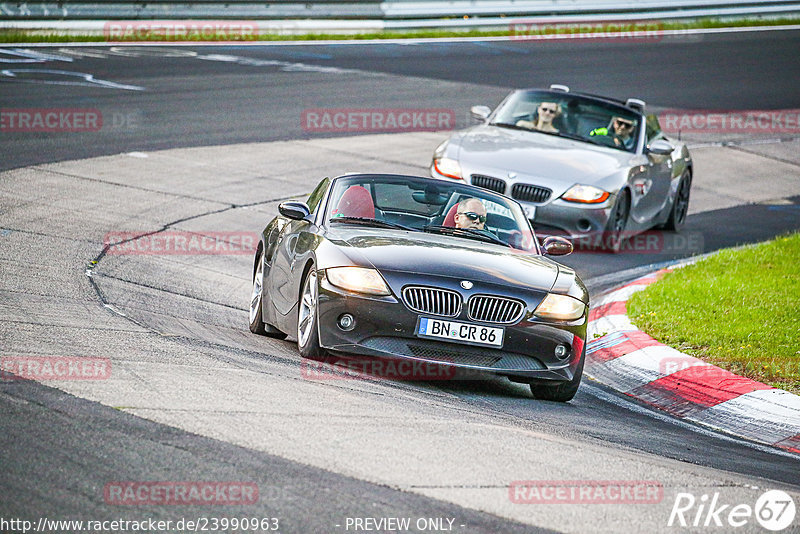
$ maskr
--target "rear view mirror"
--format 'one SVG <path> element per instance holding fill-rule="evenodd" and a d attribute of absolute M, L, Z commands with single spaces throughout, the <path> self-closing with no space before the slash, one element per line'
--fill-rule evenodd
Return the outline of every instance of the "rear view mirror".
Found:
<path fill-rule="evenodd" d="M 287 201 L 279 204 L 279 213 L 283 216 L 293 220 L 302 220 L 309 216 L 310 210 L 307 204 L 303 202 L 293 201 Z"/>
<path fill-rule="evenodd" d="M 555 256 L 562 256 L 567 255 L 573 252 L 573 246 L 571 242 L 565 238 L 557 236 L 550 236 L 543 241 L 542 246 L 546 255 Z"/>
<path fill-rule="evenodd" d="M 483 122 L 488 118 L 491 113 L 491 109 L 489 107 L 481 105 L 471 106 L 470 111 L 472 118 L 478 121 Z"/>

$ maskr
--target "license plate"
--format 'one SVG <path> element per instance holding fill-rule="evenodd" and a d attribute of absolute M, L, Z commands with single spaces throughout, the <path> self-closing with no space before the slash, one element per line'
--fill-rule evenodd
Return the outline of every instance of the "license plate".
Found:
<path fill-rule="evenodd" d="M 503 343 L 504 329 L 461 322 L 421 317 L 417 331 L 417 336 L 441 339 L 460 343 L 484 345 L 498 347 L 502 347 Z"/>

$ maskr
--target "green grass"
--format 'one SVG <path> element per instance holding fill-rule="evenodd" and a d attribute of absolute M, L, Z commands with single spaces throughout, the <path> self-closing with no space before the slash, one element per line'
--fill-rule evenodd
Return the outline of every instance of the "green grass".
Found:
<path fill-rule="evenodd" d="M 356 34 L 336 34 L 314 33 L 296 35 L 266 34 L 250 37 L 242 36 L 238 39 L 225 36 L 216 40 L 225 41 L 235 40 L 248 41 L 295 41 L 318 40 L 351 40 L 419 38 L 476 37 L 509 36 L 513 34 L 507 29 L 486 31 L 482 30 L 441 30 L 391 31 Z M 706 18 L 687 21 L 660 21 L 656 18 L 639 21 L 644 22 L 648 20 L 656 24 L 657 30 L 699 29 L 710 28 L 768 26 L 800 24 L 800 18 L 794 17 L 770 19 L 747 18 L 732 20 L 723 20 Z M 35 43 L 94 42 L 103 43 L 108 40 L 101 34 L 73 32 L 62 32 L 45 30 L 0 29 L 0 43 Z M 180 39 L 166 39 L 162 36 L 153 35 L 148 41 L 159 42 L 198 42 L 215 41 L 198 35 Z M 571 33 L 581 33 L 572 27 L 565 27 L 552 33 L 566 34 Z M 526 21 L 526 17 L 507 17 L 509 23 Z M 520 40 L 525 38 L 524 31 L 520 31 Z"/>
<path fill-rule="evenodd" d="M 635 325 L 663 343 L 735 373 L 796 393 L 800 393 L 800 264 L 800 233 L 795 233 L 757 246 L 723 251 L 697 263 L 666 274 L 662 280 L 635 294 L 628 302 L 628 314 Z"/>

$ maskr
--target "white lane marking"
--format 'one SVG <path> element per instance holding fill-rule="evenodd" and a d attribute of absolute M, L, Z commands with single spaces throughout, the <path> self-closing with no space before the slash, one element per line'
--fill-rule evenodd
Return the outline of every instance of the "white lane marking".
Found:
<path fill-rule="evenodd" d="M 277 60 L 267 60 L 222 54 L 210 54 L 206 55 L 197 55 L 195 59 L 224 62 L 248 66 L 270 66 L 279 67 L 281 71 L 288 72 L 315 72 L 341 74 L 344 73 L 351 73 L 368 74 L 363 71 L 344 69 L 336 67 L 313 65 L 302 63 L 296 63 Z"/>
<path fill-rule="evenodd" d="M 54 61 L 73 62 L 73 58 L 61 54 L 49 53 L 45 53 L 30 49 L 26 48 L 15 48 L 11 50 L 17 53 L 26 55 L 33 58 L 41 59 L 45 61 Z"/>
<path fill-rule="evenodd" d="M 745 446 L 758 451 L 794 459 L 800 461 L 800 455 L 769 446 L 751 442 L 743 439 L 719 433 L 718 431 L 705 428 L 705 423 L 702 427 L 684 420 L 679 419 L 667 414 L 648 408 L 640 406 L 622 397 L 618 397 L 590 384 L 581 385 L 581 391 L 614 405 L 641 415 L 645 415 L 661 421 L 666 422 L 702 435 Z"/>
<path fill-rule="evenodd" d="M 81 58 L 86 57 L 93 58 L 104 59 L 108 57 L 108 53 L 105 51 L 94 49 L 87 48 L 85 49 L 63 48 L 59 48 L 58 50 L 60 53 Z"/>
<path fill-rule="evenodd" d="M 112 55 L 127 57 L 193 57 L 197 56 L 197 52 L 189 50 L 179 50 L 159 48 L 153 48 L 143 47 L 137 44 L 136 46 L 114 46 L 109 49 L 108 53 Z"/>
<path fill-rule="evenodd" d="M 5 69 L 0 72 L 0 76 L 12 78 L 16 81 L 26 83 L 57 85 L 86 86 L 96 86 L 115 89 L 142 91 L 146 89 L 140 86 L 123 84 L 94 78 L 93 74 L 70 71 L 47 69 Z M 24 78 L 26 74 L 47 75 L 81 78 L 81 81 L 75 81 L 59 79 Z M 24 77 L 17 77 L 21 75 Z"/>
<path fill-rule="evenodd" d="M 45 58 L 46 54 L 30 53 L 23 52 L 22 50 L 5 48 L 0 48 L 0 53 L 9 56 L 15 56 L 13 57 L 3 57 L 0 55 L 0 63 L 43 63 L 48 60 Z"/>

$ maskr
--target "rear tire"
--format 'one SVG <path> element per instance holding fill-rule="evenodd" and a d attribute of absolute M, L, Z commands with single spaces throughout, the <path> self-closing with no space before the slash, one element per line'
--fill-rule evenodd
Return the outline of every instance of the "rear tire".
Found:
<path fill-rule="evenodd" d="M 579 364 L 576 370 L 572 380 L 553 386 L 534 384 L 530 385 L 531 391 L 534 398 L 541 400 L 560 402 L 566 402 L 572 400 L 579 389 L 585 360 L 585 347 Z"/>
<path fill-rule="evenodd" d="M 671 231 L 680 231 L 685 223 L 688 212 L 689 201 L 692 178 L 690 171 L 686 170 L 682 175 L 678 186 L 672 208 L 668 219 L 664 226 L 665 229 Z"/>
<path fill-rule="evenodd" d="M 326 353 L 319 343 L 318 316 L 318 296 L 317 273 L 313 265 L 303 280 L 300 299 L 298 306 L 297 337 L 298 350 L 303 357 L 322 361 Z"/>
<path fill-rule="evenodd" d="M 263 322 L 262 317 L 263 285 L 263 253 L 259 252 L 257 256 L 257 267 L 253 277 L 253 287 L 249 312 L 250 326 L 249 324 L 250 331 L 256 334 L 269 336 L 279 339 L 284 339 L 287 335 L 271 325 Z"/>

